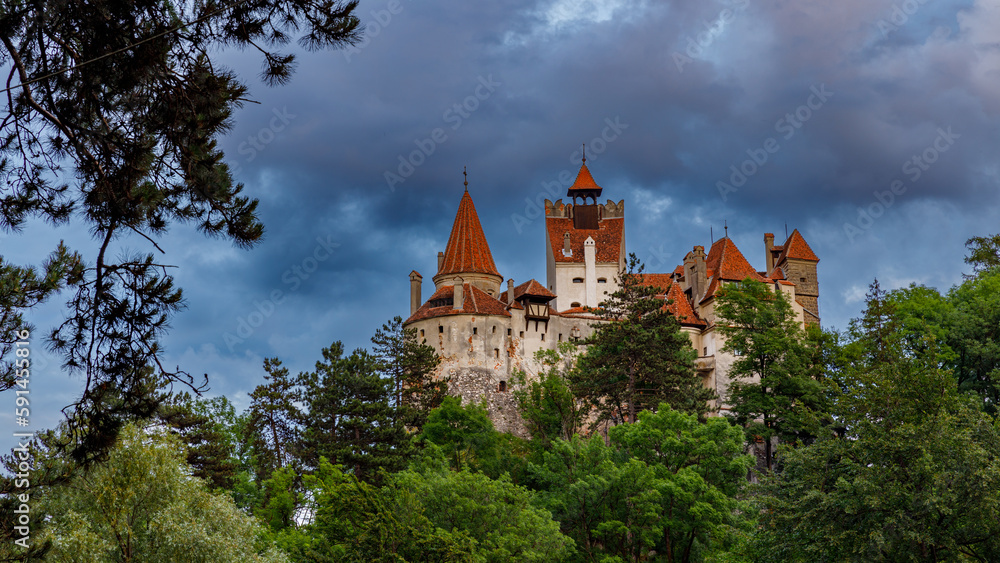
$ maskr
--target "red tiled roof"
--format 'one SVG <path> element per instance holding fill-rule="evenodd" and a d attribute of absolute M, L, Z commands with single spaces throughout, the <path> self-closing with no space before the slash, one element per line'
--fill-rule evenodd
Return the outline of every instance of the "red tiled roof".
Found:
<path fill-rule="evenodd" d="M 641 285 L 646 286 L 650 286 L 662 288 L 664 295 L 673 283 L 671 274 L 661 274 L 641 274 L 642 280 Z"/>
<path fill-rule="evenodd" d="M 674 302 L 669 304 L 668 303 L 667 308 L 678 320 L 683 325 L 688 325 L 702 327 L 707 326 L 706 322 L 698 317 L 685 295 L 679 284 L 675 283 L 670 286 L 666 297 Z"/>
<path fill-rule="evenodd" d="M 682 265 L 678 265 L 673 272 L 673 274 L 683 276 L 685 272 L 684 271 L 684 266 Z"/>
<path fill-rule="evenodd" d="M 733 242 L 727 236 L 713 243 L 706 261 L 707 270 L 714 271 L 711 276 L 724 280 L 741 281 L 748 277 L 760 281 L 765 280 L 748 262 Z"/>
<path fill-rule="evenodd" d="M 700 303 L 702 304 L 708 301 L 713 298 L 720 284 L 719 278 L 713 277 L 710 282 L 707 290 L 704 297 L 701 299 Z"/>
<path fill-rule="evenodd" d="M 702 327 L 707 326 L 707 323 L 698 317 L 678 283 L 674 283 L 670 274 L 642 274 L 642 285 L 657 287 L 663 289 L 662 296 L 674 302 L 664 306 L 673 314 L 681 324 Z"/>
<path fill-rule="evenodd" d="M 444 260 L 438 274 L 479 273 L 491 274 L 499 276 L 472 200 L 467 190 L 461 200 L 446 249 L 444 253 Z"/>
<path fill-rule="evenodd" d="M 580 190 L 595 190 L 602 191 L 601 187 L 597 185 L 585 162 L 581 167 L 581 168 L 573 184 L 569 189 L 569 192 Z"/>
<path fill-rule="evenodd" d="M 783 246 L 781 254 L 778 259 L 779 263 L 787 258 L 819 262 L 819 259 L 796 228 L 791 234 Z"/>
<path fill-rule="evenodd" d="M 416 321 L 438 317 L 464 314 L 510 316 L 504 303 L 493 297 L 477 287 L 468 283 L 463 283 L 463 309 L 457 310 L 451 305 L 435 307 L 429 306 L 433 300 L 453 298 L 454 294 L 454 285 L 444 285 L 438 290 L 410 317 L 403 324 L 408 324 Z"/>
<path fill-rule="evenodd" d="M 581 307 L 575 307 L 559 312 L 553 312 L 552 314 L 559 316 L 569 317 L 592 318 L 600 318 L 596 309 L 583 306 Z"/>
<path fill-rule="evenodd" d="M 618 263 L 622 240 L 624 218 L 612 218 L 600 220 L 598 229 L 574 229 L 572 218 L 566 218 L 546 217 L 546 226 L 555 262 L 584 263 L 584 242 L 589 236 L 594 238 L 596 245 L 596 262 L 601 263 Z M 570 233 L 570 248 L 572 252 L 571 256 L 563 256 L 564 233 Z"/>
<path fill-rule="evenodd" d="M 514 296 L 515 300 L 524 295 L 553 299 L 557 296 L 535 280 L 532 279 L 519 285 L 514 288 Z"/>

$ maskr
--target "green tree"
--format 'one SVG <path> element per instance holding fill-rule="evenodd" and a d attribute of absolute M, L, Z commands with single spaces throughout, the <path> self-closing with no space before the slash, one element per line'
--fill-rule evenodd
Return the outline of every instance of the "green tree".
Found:
<path fill-rule="evenodd" d="M 142 562 L 183 561 L 286 561 L 275 548 L 262 540 L 261 531 L 253 519 L 240 512 L 228 496 L 211 492 L 202 480 L 191 478 L 184 448 L 175 437 L 157 431 L 129 425 L 122 432 L 119 440 L 102 462 L 74 469 L 65 483 L 41 487 L 32 492 L 33 509 L 45 515 L 45 522 L 33 531 L 37 535 L 31 541 L 50 546 L 45 561 Z M 41 465 L 52 462 L 42 456 L 35 461 Z"/>
<path fill-rule="evenodd" d="M 478 549 L 478 542 L 462 529 L 446 530 L 433 524 L 428 518 L 426 510 L 414 492 L 391 482 L 380 489 L 356 479 L 322 457 L 315 471 L 302 477 L 313 516 L 301 527 L 285 527 L 275 535 L 278 545 L 297 562 L 380 562 L 391 563 L 410 562 L 483 563 L 485 559 Z"/>
<path fill-rule="evenodd" d="M 476 541 L 478 553 L 488 562 L 504 563 L 510 561 L 560 561 L 573 551 L 573 542 L 559 531 L 559 523 L 553 520 L 549 512 L 531 505 L 532 493 L 512 483 L 509 477 L 503 476 L 495 480 L 484 474 L 467 471 L 452 472 L 442 465 L 435 470 L 426 470 L 420 473 L 410 471 L 397 474 L 393 480 L 393 488 L 413 495 L 430 522 L 439 529 L 464 532 Z"/>
<path fill-rule="evenodd" d="M 419 430 L 425 422 L 429 412 L 440 405 L 442 400 L 447 393 L 447 380 L 437 379 L 434 374 L 435 370 L 440 363 L 440 358 L 432 347 L 423 342 L 418 342 L 416 329 L 402 327 L 402 318 L 397 316 L 377 330 L 375 336 L 371 339 L 374 346 L 373 355 L 379 360 L 379 368 L 383 375 L 393 381 L 393 406 L 397 407 L 406 425 Z"/>
<path fill-rule="evenodd" d="M 718 417 L 701 423 L 696 415 L 681 413 L 662 403 L 656 412 L 641 411 L 638 423 L 617 425 L 609 431 L 610 445 L 598 436 L 554 441 L 543 462 L 532 467 L 539 493 L 539 505 L 552 511 L 565 533 L 576 541 L 580 561 L 640 561 L 651 560 L 677 562 L 701 561 L 735 541 L 739 531 L 749 529 L 744 519 L 748 507 L 738 499 L 753 458 L 742 454 L 743 431 Z"/>
<path fill-rule="evenodd" d="M 301 423 L 304 419 L 304 414 L 295 402 L 298 393 L 297 382 L 277 358 L 264 359 L 265 383 L 256 387 L 250 396 L 251 401 L 242 430 L 242 439 L 249 451 L 249 456 L 256 482 L 260 484 L 274 472 L 295 462 L 302 437 Z"/>
<path fill-rule="evenodd" d="M 1000 271 L 989 270 L 967 279 L 943 295 L 933 288 L 915 285 L 890 292 L 887 297 L 897 312 L 902 333 L 905 352 L 922 357 L 953 374 L 961 391 L 976 394 L 987 412 L 995 414 L 1000 404 Z"/>
<path fill-rule="evenodd" d="M 129 2 L 63 2 L 9 3 L 0 14 L 0 61 L 7 70 L 4 120 L 0 124 L 0 228 L 17 231 L 30 219 L 59 224 L 80 220 L 97 240 L 95 253 L 85 261 L 60 246 L 53 261 L 43 267 L 45 281 L 16 290 L 28 269 L 1 269 L 0 299 L 24 311 L 51 294 L 63 272 L 73 289 L 63 323 L 48 334 L 52 348 L 63 356 L 66 368 L 85 377 L 84 392 L 75 404 L 71 433 L 111 434 L 88 439 L 88 448 L 77 448 L 74 454 L 95 459 L 113 443 L 122 421 L 143 419 L 155 410 L 156 389 L 149 389 L 143 371 L 152 366 L 158 378 L 195 386 L 196 381 L 185 372 L 164 367 L 159 340 L 183 300 L 167 271 L 170 265 L 148 253 L 121 252 L 122 246 L 144 240 L 162 254 L 158 241 L 173 223 L 193 223 L 207 235 L 224 237 L 241 247 L 251 247 L 260 240 L 264 229 L 257 216 L 257 201 L 244 196 L 218 146 L 218 139 L 231 125 L 233 112 L 247 100 L 248 88 L 219 62 L 225 47 L 259 49 L 264 59 L 263 79 L 271 85 L 289 80 L 295 57 L 280 50 L 295 37 L 308 49 L 343 46 L 359 39 L 358 20 L 352 15 L 357 2 L 334 0 L 250 0 L 233 5 L 198 2 L 167 3 L 151 0 Z"/>
<path fill-rule="evenodd" d="M 532 438 L 531 445 L 537 449 L 547 448 L 550 442 L 557 438 L 568 440 L 579 430 L 582 423 L 583 413 L 568 383 L 569 373 L 575 368 L 576 362 L 575 354 L 577 347 L 574 343 L 559 343 L 557 350 L 539 350 L 536 354 L 536 360 L 545 367 L 536 379 L 528 379 L 523 371 L 516 374 L 513 393 L 518 403 L 519 411 Z"/>
<path fill-rule="evenodd" d="M 576 369 L 571 373 L 571 386 L 576 396 L 587 401 L 598 413 L 597 423 L 608 420 L 634 423 L 640 410 L 655 408 L 661 401 L 681 411 L 703 414 L 707 411 L 707 402 L 714 397 L 714 392 L 704 387 L 694 369 L 695 352 L 688 337 L 681 332 L 679 322 L 666 308 L 667 303 L 655 296 L 664 290 L 643 284 L 643 266 L 633 253 L 629 258 L 627 267 L 618 275 L 618 290 L 609 296 L 597 312 L 605 322 L 593 324 L 594 333 L 587 341 L 588 349 L 580 358 Z"/>
<path fill-rule="evenodd" d="M 213 417 L 212 410 L 219 408 L 233 408 L 224 397 L 219 401 L 212 402 L 202 399 L 193 399 L 187 392 L 175 395 L 161 403 L 157 418 L 165 423 L 181 440 L 185 444 L 187 453 L 186 462 L 192 467 L 194 476 L 204 479 L 209 487 L 215 489 L 228 489 L 232 487 L 236 469 L 234 458 L 234 444 L 222 421 Z"/>
<path fill-rule="evenodd" d="M 496 458 L 500 440 L 499 434 L 495 429 L 485 408 L 474 404 L 463 405 L 458 397 L 446 396 L 440 407 L 432 411 L 420 435 L 421 438 L 440 447 L 451 467 L 456 470 L 467 468 L 482 469 L 484 464 L 488 464 Z"/>
<path fill-rule="evenodd" d="M 314 468 L 322 456 L 341 466 L 363 481 L 372 482 L 378 479 L 378 470 L 395 471 L 404 468 L 413 452 L 411 442 L 397 408 L 392 405 L 394 381 L 380 373 L 378 360 L 363 349 L 356 350 L 349 356 L 344 357 L 342 343 L 337 342 L 322 350 L 323 361 L 318 361 L 314 372 L 300 374 L 296 398 L 305 405 L 301 457 L 306 466 Z"/>
<path fill-rule="evenodd" d="M 574 540 L 579 554 L 569 561 L 640 561 L 662 537 L 663 531 L 659 518 L 662 496 L 657 484 L 654 470 L 642 461 L 623 456 L 616 448 L 606 445 L 600 436 L 595 435 L 586 440 L 576 434 L 571 441 L 555 440 L 550 450 L 543 454 L 543 463 L 531 467 L 539 490 L 537 505 L 550 511 L 561 526 L 562 532 Z"/>
<path fill-rule="evenodd" d="M 772 471 L 774 463 L 773 438 L 788 444 L 809 444 L 821 433 L 823 428 L 831 423 L 829 399 L 832 388 L 822 377 L 822 365 L 817 366 L 817 348 L 823 343 L 815 341 L 822 335 L 815 334 L 811 343 L 800 327 L 790 303 L 781 291 L 772 290 L 767 284 L 747 279 L 737 284 L 727 285 L 717 291 L 715 312 L 719 319 L 718 327 L 725 340 L 722 351 L 734 353 L 735 357 L 728 373 L 730 380 L 726 399 L 735 422 L 746 428 L 748 437 L 763 441 L 766 469 Z"/>
<path fill-rule="evenodd" d="M 786 452 L 783 471 L 766 479 L 758 497 L 761 508 L 761 525 L 753 551 L 761 561 L 991 561 L 1000 558 L 1000 453 L 1000 427 L 959 393 L 954 378 L 937 366 L 934 353 L 919 357 L 906 351 L 902 325 L 885 293 L 873 283 L 864 315 L 853 324 L 839 375 L 846 389 L 835 405 L 835 414 L 845 427 L 843 435 L 822 437 L 810 446 Z"/>
<path fill-rule="evenodd" d="M 16 342 L 28 340 L 35 328 L 24 319 L 24 312 L 43 302 L 68 284 L 76 283 L 82 275 L 82 266 L 79 254 L 69 252 L 66 246 L 61 242 L 57 248 L 39 269 L 5 264 L 0 255 L 0 308 L 4 313 L 0 318 L 0 392 L 14 387 L 16 381 L 26 375 L 30 378 L 32 358 L 28 358 L 27 366 L 17 364 L 25 358 L 15 356 Z"/>
<path fill-rule="evenodd" d="M 1000 234 L 995 234 L 997 235 L 972 237 L 966 242 L 966 246 L 969 251 L 969 255 L 965 258 L 965 262 L 972 265 L 976 274 L 986 271 L 1000 268 Z"/>

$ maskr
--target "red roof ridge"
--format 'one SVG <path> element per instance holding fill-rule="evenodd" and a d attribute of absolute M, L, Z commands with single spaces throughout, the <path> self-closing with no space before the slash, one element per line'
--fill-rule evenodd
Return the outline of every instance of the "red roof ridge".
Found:
<path fill-rule="evenodd" d="M 499 276 L 473 202 L 467 190 L 463 195 L 458 208 L 452 230 L 445 250 L 442 265 L 438 272 L 437 276 L 464 273 L 481 273 Z"/>

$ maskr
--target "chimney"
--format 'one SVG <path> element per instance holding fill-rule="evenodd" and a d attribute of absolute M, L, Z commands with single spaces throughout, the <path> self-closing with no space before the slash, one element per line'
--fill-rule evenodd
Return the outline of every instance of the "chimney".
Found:
<path fill-rule="evenodd" d="M 707 289 L 707 268 L 705 258 L 704 246 L 694 246 L 692 253 L 694 271 L 692 273 L 694 278 L 691 283 L 693 288 L 692 295 L 693 300 L 696 304 Z"/>
<path fill-rule="evenodd" d="M 507 282 L 507 286 L 508 306 L 512 306 L 514 299 L 514 283 L 511 277 Z"/>
<path fill-rule="evenodd" d="M 570 233 L 565 231 L 563 239 L 563 255 L 567 257 L 572 256 L 572 252 L 570 238 Z"/>
<path fill-rule="evenodd" d="M 458 310 L 464 310 L 464 290 L 462 277 L 454 277 L 453 305 L 453 309 Z"/>
<path fill-rule="evenodd" d="M 441 272 L 444 262 L 444 253 L 439 251 L 438 256 L 438 272 Z"/>
<path fill-rule="evenodd" d="M 769 275 L 774 267 L 774 258 L 772 252 L 773 244 L 775 235 L 772 233 L 765 233 L 764 238 L 766 254 L 766 261 L 765 259 L 766 270 L 765 275 Z"/>
<path fill-rule="evenodd" d="M 414 314 L 421 304 L 421 292 L 422 276 L 415 270 L 409 274 L 410 282 L 410 315 Z"/>

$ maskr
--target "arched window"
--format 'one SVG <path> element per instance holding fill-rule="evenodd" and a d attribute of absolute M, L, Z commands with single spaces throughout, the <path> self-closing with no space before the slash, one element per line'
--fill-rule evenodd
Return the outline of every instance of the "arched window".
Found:
<path fill-rule="evenodd" d="M 572 302 L 570 306 L 572 308 L 577 308 L 581 306 L 581 303 L 577 302 Z"/>
<path fill-rule="evenodd" d="M 607 278 L 602 277 L 597 279 L 597 283 L 607 283 Z"/>
<path fill-rule="evenodd" d="M 575 283 L 584 283 L 584 279 L 582 278 L 576 277 L 578 278 L 573 278 L 572 282 Z"/>
<path fill-rule="evenodd" d="M 503 380 L 501 380 L 498 385 L 498 392 L 506 392 L 507 390 L 507 382 Z"/>

